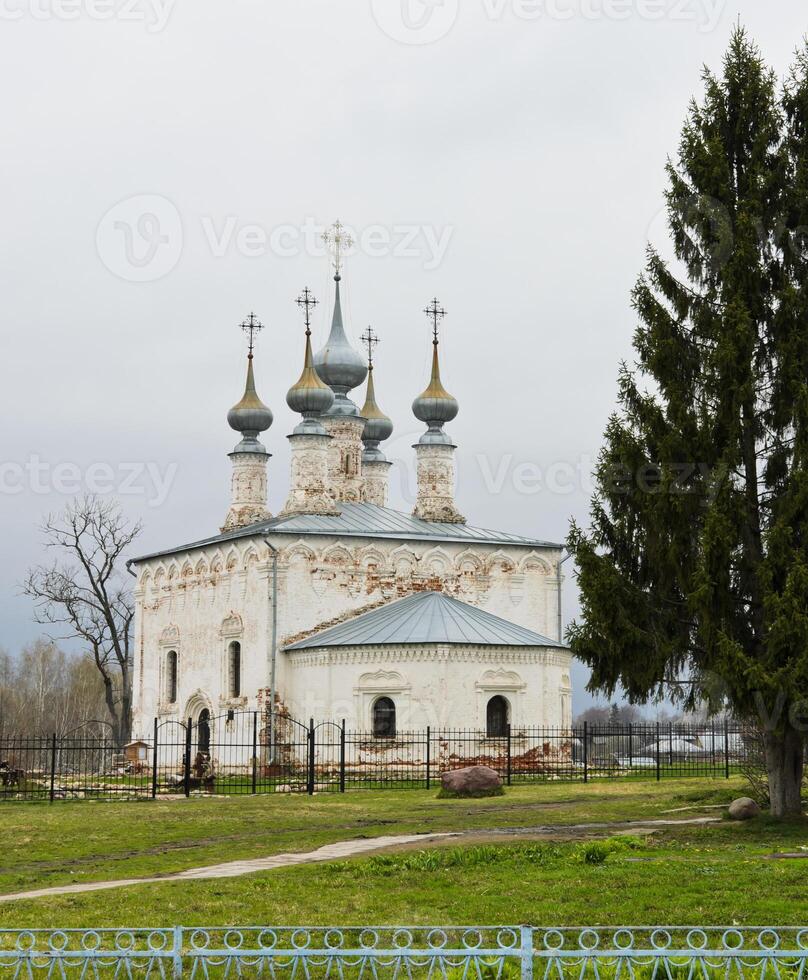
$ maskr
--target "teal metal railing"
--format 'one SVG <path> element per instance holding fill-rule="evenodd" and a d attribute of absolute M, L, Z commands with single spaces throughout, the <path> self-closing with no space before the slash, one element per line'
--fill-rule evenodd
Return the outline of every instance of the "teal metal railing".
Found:
<path fill-rule="evenodd" d="M 808 955 L 808 929 L 768 927 L 702 927 L 544 928 L 524 926 L 446 927 L 274 927 L 57 930 L 0 930 L 0 976 L 66 978 L 206 978 L 264 976 L 274 978 L 428 978 L 492 980 L 551 980 L 596 978 L 600 980 L 679 980 L 737 980 L 768 980 L 805 980 Z"/>

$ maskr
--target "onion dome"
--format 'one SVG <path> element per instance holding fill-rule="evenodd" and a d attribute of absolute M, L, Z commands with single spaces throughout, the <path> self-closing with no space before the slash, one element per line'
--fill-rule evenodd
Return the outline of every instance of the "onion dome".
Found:
<path fill-rule="evenodd" d="M 368 366 L 368 383 L 365 403 L 361 411 L 361 416 L 367 420 L 363 432 L 362 438 L 365 448 L 363 455 L 364 461 L 385 460 L 384 454 L 379 450 L 379 443 L 389 438 L 393 431 L 393 423 L 381 410 L 376 402 L 373 375 L 373 366 L 371 362 Z"/>
<path fill-rule="evenodd" d="M 347 393 L 361 384 L 367 376 L 367 367 L 361 355 L 351 347 L 344 330 L 341 307 L 340 290 L 341 275 L 334 276 L 336 287 L 336 294 L 330 334 L 326 344 L 314 357 L 314 366 L 318 375 L 332 390 L 335 396 L 333 403 L 325 414 L 332 416 L 358 416 L 359 412 L 355 404 L 347 397 Z"/>
<path fill-rule="evenodd" d="M 242 442 L 236 447 L 235 452 L 253 452 L 266 453 L 265 449 L 258 439 L 258 435 L 272 425 L 273 415 L 270 409 L 261 401 L 256 392 L 253 365 L 253 356 L 251 352 L 248 356 L 248 368 L 244 397 L 228 412 L 227 419 L 230 426 L 242 435 Z"/>
<path fill-rule="evenodd" d="M 302 415 L 304 420 L 294 430 L 295 434 L 306 434 L 327 435 L 318 419 L 321 415 L 325 414 L 334 402 L 334 394 L 330 387 L 322 381 L 314 367 L 311 346 L 311 331 L 307 328 L 303 371 L 299 379 L 289 390 L 286 397 L 287 404 L 293 411 Z"/>
<path fill-rule="evenodd" d="M 453 420 L 458 415 L 459 407 L 457 400 L 446 391 L 441 381 L 440 375 L 438 351 L 439 343 L 437 337 L 433 341 L 432 373 L 429 386 L 413 402 L 412 409 L 415 417 L 429 426 L 428 430 L 419 440 L 420 444 L 434 443 L 451 445 L 451 441 L 448 435 L 442 431 L 443 424 Z"/>

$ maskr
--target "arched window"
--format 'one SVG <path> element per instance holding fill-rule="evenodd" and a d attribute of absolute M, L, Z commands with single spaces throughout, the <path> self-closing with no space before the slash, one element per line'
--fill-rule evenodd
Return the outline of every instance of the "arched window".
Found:
<path fill-rule="evenodd" d="M 178 668 L 178 653 L 174 649 L 168 652 L 166 659 L 166 668 L 165 689 L 166 699 L 169 704 L 175 704 L 177 700 Z"/>
<path fill-rule="evenodd" d="M 197 723 L 197 751 L 208 755 L 210 751 L 211 732 L 210 727 L 210 711 L 206 708 L 200 712 Z"/>
<path fill-rule="evenodd" d="M 236 698 L 240 697 L 241 691 L 241 645 L 237 640 L 230 643 L 228 650 L 228 698 Z"/>
<path fill-rule="evenodd" d="M 505 737 L 507 733 L 509 718 L 509 705 L 507 700 L 501 695 L 496 695 L 489 700 L 487 706 L 487 737 Z"/>
<path fill-rule="evenodd" d="M 394 738 L 396 734 L 396 710 L 394 702 L 389 697 L 380 697 L 375 702 L 372 709 L 373 733 L 374 737 L 379 738 Z"/>

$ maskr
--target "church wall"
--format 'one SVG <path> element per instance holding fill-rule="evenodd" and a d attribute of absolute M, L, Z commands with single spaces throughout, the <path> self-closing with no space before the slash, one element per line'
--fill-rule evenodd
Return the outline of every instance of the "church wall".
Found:
<path fill-rule="evenodd" d="M 373 705 L 380 696 L 389 697 L 395 705 L 397 731 L 432 729 L 486 729 L 487 704 L 493 696 L 506 698 L 513 733 L 528 727 L 568 727 L 571 723 L 570 653 L 553 649 L 447 645 L 443 646 L 386 646 L 303 650 L 287 653 L 289 687 L 292 692 L 289 708 L 294 717 L 344 719 L 349 730 L 371 732 Z"/>
<path fill-rule="evenodd" d="M 198 550 L 142 564 L 135 593 L 136 606 L 135 663 L 133 680 L 135 711 L 133 730 L 136 737 L 149 737 L 155 715 L 161 720 L 197 718 L 200 711 L 206 708 L 214 718 L 230 709 L 256 708 L 258 691 L 268 684 L 270 564 L 259 557 L 259 543 L 245 542 L 233 547 Z M 231 671 L 229 649 L 232 642 L 240 645 L 240 694 L 230 697 Z M 176 702 L 169 703 L 168 653 L 177 652 Z M 261 543 L 260 555 L 267 551 Z"/>
<path fill-rule="evenodd" d="M 559 550 L 512 546 L 504 547 L 476 544 L 389 541 L 385 539 L 305 536 L 283 543 L 279 534 L 272 539 L 282 548 L 282 565 L 286 586 L 281 606 L 281 642 L 289 643 L 306 635 L 319 624 L 332 622 L 416 591 L 436 589 L 553 639 L 557 633 L 557 565 Z"/>
<path fill-rule="evenodd" d="M 255 709 L 269 685 L 272 566 L 261 538 L 248 538 L 143 562 L 138 567 L 134 689 L 137 736 L 149 735 L 154 717 L 196 717 L 204 705 L 215 716 L 231 707 Z M 554 639 L 557 629 L 557 549 L 377 539 L 311 535 L 299 536 L 276 534 L 270 537 L 278 551 L 278 650 L 324 624 L 333 624 L 417 590 L 436 589 Z M 297 672 L 288 669 L 288 655 L 279 651 L 277 667 L 278 703 L 287 707 L 300 703 Z M 559 684 L 552 672 L 540 667 L 529 679 L 530 686 L 541 686 L 547 725 L 560 705 Z M 232 641 L 241 642 L 242 660 L 241 697 L 227 697 L 227 649 Z M 166 702 L 166 657 L 172 649 L 178 650 L 177 699 L 173 705 Z M 455 723 L 468 728 L 471 720 Z"/>

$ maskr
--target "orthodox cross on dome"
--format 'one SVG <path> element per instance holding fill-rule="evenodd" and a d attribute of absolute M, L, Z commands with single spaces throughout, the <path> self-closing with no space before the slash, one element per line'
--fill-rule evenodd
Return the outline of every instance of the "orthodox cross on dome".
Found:
<path fill-rule="evenodd" d="M 314 296 L 309 287 L 305 287 L 301 294 L 296 301 L 297 304 L 303 312 L 306 328 L 306 335 L 310 337 L 311 333 L 310 325 L 312 308 L 318 305 L 318 301 Z"/>
<path fill-rule="evenodd" d="M 428 318 L 432 320 L 433 328 L 433 343 L 437 345 L 438 343 L 439 324 L 445 316 L 447 312 L 441 307 L 437 298 L 434 298 L 428 307 L 424 311 Z"/>
<path fill-rule="evenodd" d="M 249 339 L 248 355 L 250 359 L 253 357 L 256 335 L 265 328 L 257 318 L 254 313 L 250 312 L 249 316 L 241 325 L 241 329 L 248 335 Z"/>
<path fill-rule="evenodd" d="M 331 254 L 336 278 L 340 278 L 344 256 L 354 244 L 353 238 L 338 219 L 334 224 L 323 233 L 322 240 Z"/>
<path fill-rule="evenodd" d="M 361 335 L 360 339 L 367 348 L 368 354 L 368 365 L 372 370 L 373 362 L 373 348 L 379 344 L 379 339 L 370 326 L 368 326 L 366 331 Z"/>

